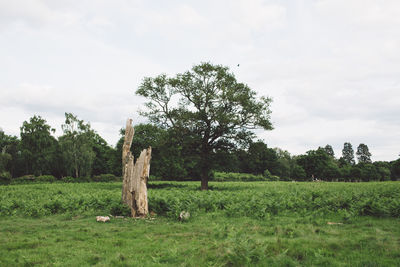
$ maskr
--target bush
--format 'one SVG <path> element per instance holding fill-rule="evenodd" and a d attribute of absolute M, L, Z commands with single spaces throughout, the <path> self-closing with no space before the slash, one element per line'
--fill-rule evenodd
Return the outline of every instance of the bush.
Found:
<path fill-rule="evenodd" d="M 10 182 L 12 177 L 10 173 L 6 171 L 2 171 L 4 172 L 0 172 L 0 183 L 2 183 L 6 184 Z"/>
<path fill-rule="evenodd" d="M 71 183 L 78 182 L 78 179 L 75 178 L 70 176 L 66 176 L 68 177 L 64 177 L 60 180 L 63 182 L 67 183 Z"/>
<path fill-rule="evenodd" d="M 269 178 L 271 177 L 271 174 L 267 168 L 264 172 L 264 177 L 268 179 Z"/>
<path fill-rule="evenodd" d="M 152 175 L 149 176 L 149 181 L 161 181 L 164 179 L 161 177 L 159 177 Z"/>
<path fill-rule="evenodd" d="M 275 175 L 271 175 L 268 179 L 268 181 L 280 181 L 280 177 Z"/>
<path fill-rule="evenodd" d="M 253 181 L 265 181 L 269 180 L 265 177 L 261 175 L 257 175 L 245 173 L 240 173 L 222 172 L 214 172 L 213 179 L 211 180 L 220 182 L 229 181 L 248 181 L 246 182 Z"/>
<path fill-rule="evenodd" d="M 14 179 L 13 182 L 14 183 L 20 184 L 25 183 L 34 182 L 35 180 L 35 176 L 33 175 L 25 175 Z"/>
<path fill-rule="evenodd" d="M 56 181 L 56 178 L 54 176 L 50 175 L 43 175 L 38 177 L 37 178 L 36 176 L 35 181 L 40 182 L 49 182 L 51 183 Z"/>
<path fill-rule="evenodd" d="M 97 182 L 110 182 L 119 181 L 120 179 L 116 176 L 113 174 L 99 174 L 101 175 L 94 176 L 92 177 L 92 181 Z"/>
<path fill-rule="evenodd" d="M 111 215 L 116 216 L 130 216 L 131 214 L 131 212 L 130 207 L 125 204 L 121 203 L 122 202 L 117 202 L 112 205 L 110 211 Z"/>

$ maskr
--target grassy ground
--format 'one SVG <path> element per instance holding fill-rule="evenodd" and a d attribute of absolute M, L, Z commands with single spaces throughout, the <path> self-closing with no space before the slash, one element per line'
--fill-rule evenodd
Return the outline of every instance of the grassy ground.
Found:
<path fill-rule="evenodd" d="M 36 218 L 18 215 L 2 216 L 0 220 L 0 266 L 22 266 L 45 265 L 78 266 L 92 265 L 103 266 L 276 266 L 400 266 L 400 219 L 391 217 L 352 216 L 348 219 L 341 213 L 292 213 L 288 212 L 268 215 L 263 217 L 252 216 L 240 211 L 238 216 L 229 216 L 224 209 L 213 209 L 207 213 L 207 208 L 198 210 L 187 222 L 180 222 L 172 217 L 159 216 L 147 219 L 114 219 L 109 223 L 97 223 L 94 215 L 104 215 L 105 209 L 95 210 L 96 205 L 102 204 L 107 205 L 108 201 L 94 202 L 89 196 L 82 199 L 82 205 L 90 204 L 92 208 L 85 211 L 79 215 L 66 211 L 52 215 L 46 215 Z M 109 191 L 111 200 L 119 195 L 120 189 L 119 184 L 77 184 L 72 187 L 77 190 L 81 187 L 85 194 L 92 195 L 89 189 Z M 247 192 L 249 187 L 264 188 L 262 183 L 247 184 L 233 183 L 224 185 L 220 184 L 213 184 L 215 191 L 219 187 L 235 192 Z M 40 190 L 41 184 L 33 187 L 26 186 L 6 187 L 1 188 L 3 196 L 6 192 L 19 192 L 18 188 Z M 46 192 L 54 190 L 54 194 L 58 196 L 63 185 L 42 185 Z M 156 183 L 151 190 L 151 194 L 161 194 L 166 188 L 163 183 Z M 287 183 L 266 184 L 264 185 L 285 188 L 295 185 Z M 172 190 L 183 190 L 187 187 L 181 188 L 177 182 Z M 299 192 L 308 188 L 308 184 L 301 184 Z M 338 186 L 328 183 L 320 186 L 328 188 Z M 212 192 L 200 192 L 205 198 Z M 357 185 L 350 185 L 357 192 Z M 331 225 L 327 222 L 344 223 Z M 220 189 L 221 198 L 225 191 Z M 66 194 L 72 200 L 73 195 Z M 192 188 L 198 188 L 196 183 Z"/>
<path fill-rule="evenodd" d="M 273 217 L 267 221 L 263 221 L 246 218 L 227 218 L 218 213 L 208 213 L 184 223 L 177 222 L 164 218 L 157 218 L 153 220 L 115 219 L 108 223 L 97 223 L 94 216 L 76 217 L 57 215 L 38 219 L 4 218 L 0 221 L 0 257 L 2 266 L 20 265 L 29 266 L 38 264 L 43 265 L 56 265 L 79 266 L 89 265 L 108 266 L 156 266 L 160 265 L 179 266 L 244 266 L 249 265 L 274 266 L 395 266 L 400 264 L 400 221 L 396 219 L 381 219 L 366 217 L 356 219 L 351 224 L 335 225 L 327 225 L 334 218 L 292 217 Z"/>

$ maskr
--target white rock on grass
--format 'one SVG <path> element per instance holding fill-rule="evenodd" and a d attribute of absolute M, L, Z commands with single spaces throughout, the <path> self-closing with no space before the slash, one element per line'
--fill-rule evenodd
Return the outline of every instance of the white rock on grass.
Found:
<path fill-rule="evenodd" d="M 186 211 L 182 211 L 179 216 L 179 220 L 184 221 L 189 219 L 190 217 L 190 213 Z"/>
<path fill-rule="evenodd" d="M 106 222 L 110 221 L 110 217 L 108 216 L 96 216 L 96 221 L 99 222 Z"/>

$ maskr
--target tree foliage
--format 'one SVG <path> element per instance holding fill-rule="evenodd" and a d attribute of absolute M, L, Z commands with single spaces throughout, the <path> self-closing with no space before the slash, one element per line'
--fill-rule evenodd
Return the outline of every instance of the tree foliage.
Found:
<path fill-rule="evenodd" d="M 355 164 L 354 155 L 354 151 L 352 147 L 351 143 L 346 142 L 344 145 L 342 152 L 342 157 L 345 163 L 353 165 Z"/>
<path fill-rule="evenodd" d="M 334 151 L 331 145 L 327 144 L 324 148 L 325 151 L 329 156 L 334 157 Z"/>
<path fill-rule="evenodd" d="M 82 120 L 79 120 L 76 116 L 71 113 L 65 113 L 65 123 L 61 126 L 64 134 L 59 139 L 60 145 L 62 149 L 63 161 L 66 173 L 71 176 L 80 177 L 90 176 L 95 155 L 91 142 L 91 138 L 94 134 L 90 127 L 90 124 L 86 123 Z"/>
<path fill-rule="evenodd" d="M 66 122 L 62 125 L 63 135 L 56 139 L 52 136 L 52 129 L 45 120 L 38 116 L 33 117 L 24 123 L 21 129 L 21 138 L 5 134 L 0 127 L 0 183 L 12 182 L 12 178 L 19 177 L 14 182 L 45 181 L 55 181 L 54 177 L 68 181 L 89 180 L 97 181 L 116 180 L 114 175 L 121 176 L 121 159 L 123 136 L 114 148 L 109 146 L 106 141 L 85 122 L 72 114 L 66 113 Z M 233 139 L 221 138 L 211 153 L 209 160 L 213 175 L 219 173 L 237 173 L 231 175 L 241 177 L 246 173 L 251 176 L 257 176 L 259 180 L 308 181 L 312 178 L 327 181 L 384 181 L 400 179 L 400 159 L 390 162 L 384 161 L 351 163 L 343 157 L 336 159 L 330 152 L 329 145 L 308 151 L 302 155 L 293 156 L 287 151 L 277 148 L 271 149 L 262 139 L 254 142 L 250 139 L 242 139 L 242 143 Z M 135 128 L 135 136 L 131 149 L 136 158 L 142 149 L 152 146 L 153 150 L 152 156 L 151 175 L 159 179 L 172 180 L 192 180 L 201 175 L 201 147 L 198 142 L 198 137 L 192 134 L 183 133 L 180 129 L 172 127 L 167 128 L 154 124 L 137 124 Z M 37 153 L 42 159 L 43 165 L 31 162 L 28 156 Z M 75 176 L 81 179 L 76 179 L 71 177 L 64 179 L 65 176 Z M 344 147 L 351 148 L 351 144 L 346 143 Z M 76 159 L 77 167 L 73 167 Z"/>
<path fill-rule="evenodd" d="M 359 163 L 372 163 L 371 156 L 371 152 L 370 154 L 368 146 L 362 143 L 358 146 L 356 154 Z"/>
<path fill-rule="evenodd" d="M 56 139 L 50 134 L 56 132 L 42 117 L 34 115 L 36 116 L 31 117 L 29 121 L 24 121 L 22 126 L 20 129 L 22 154 L 25 164 L 25 172 L 36 175 L 49 174 L 51 173 L 52 165 L 52 159 L 54 156 L 56 143 Z"/>
<path fill-rule="evenodd" d="M 208 63 L 203 63 L 194 67 L 189 71 L 170 78 L 163 74 L 154 78 L 146 77 L 137 90 L 137 94 L 145 97 L 149 100 L 146 104 L 147 111 L 141 113 L 152 122 L 165 127 L 170 128 L 190 139 L 192 147 L 199 151 L 200 159 L 199 166 L 202 183 L 202 189 L 208 189 L 208 181 L 211 170 L 211 164 L 210 159 L 214 150 L 227 140 L 238 142 L 251 138 L 253 134 L 250 130 L 260 128 L 267 130 L 273 129 L 270 120 L 270 107 L 271 99 L 263 97 L 258 99 L 255 92 L 246 85 L 238 82 L 233 74 L 225 67 Z"/>

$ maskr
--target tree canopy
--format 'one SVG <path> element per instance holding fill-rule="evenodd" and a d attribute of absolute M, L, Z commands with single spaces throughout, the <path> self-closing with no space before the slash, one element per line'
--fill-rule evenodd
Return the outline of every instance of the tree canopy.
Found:
<path fill-rule="evenodd" d="M 356 154 L 359 163 L 370 163 L 372 162 L 371 157 L 371 152 L 370 154 L 368 146 L 362 143 L 358 146 Z"/>
<path fill-rule="evenodd" d="M 228 67 L 206 63 L 201 63 L 190 70 L 171 78 L 164 74 L 153 78 L 149 77 L 145 78 L 135 93 L 145 97 L 149 100 L 146 104 L 147 110 L 141 113 L 150 119 L 150 121 L 164 127 L 176 129 L 176 133 L 192 137 L 191 144 L 199 153 L 200 159 L 201 180 L 202 189 L 208 189 L 208 181 L 211 168 L 210 158 L 213 150 L 229 142 L 239 142 L 250 139 L 255 135 L 250 131 L 257 128 L 268 130 L 273 128 L 270 119 L 271 112 L 270 107 L 271 99 L 266 97 L 257 98 L 256 93 L 245 84 L 237 81 L 233 73 L 229 72 Z"/>
<path fill-rule="evenodd" d="M 353 165 L 355 164 L 354 155 L 354 151 L 352 147 L 351 143 L 346 142 L 344 145 L 342 152 L 342 157 L 345 163 Z"/>

